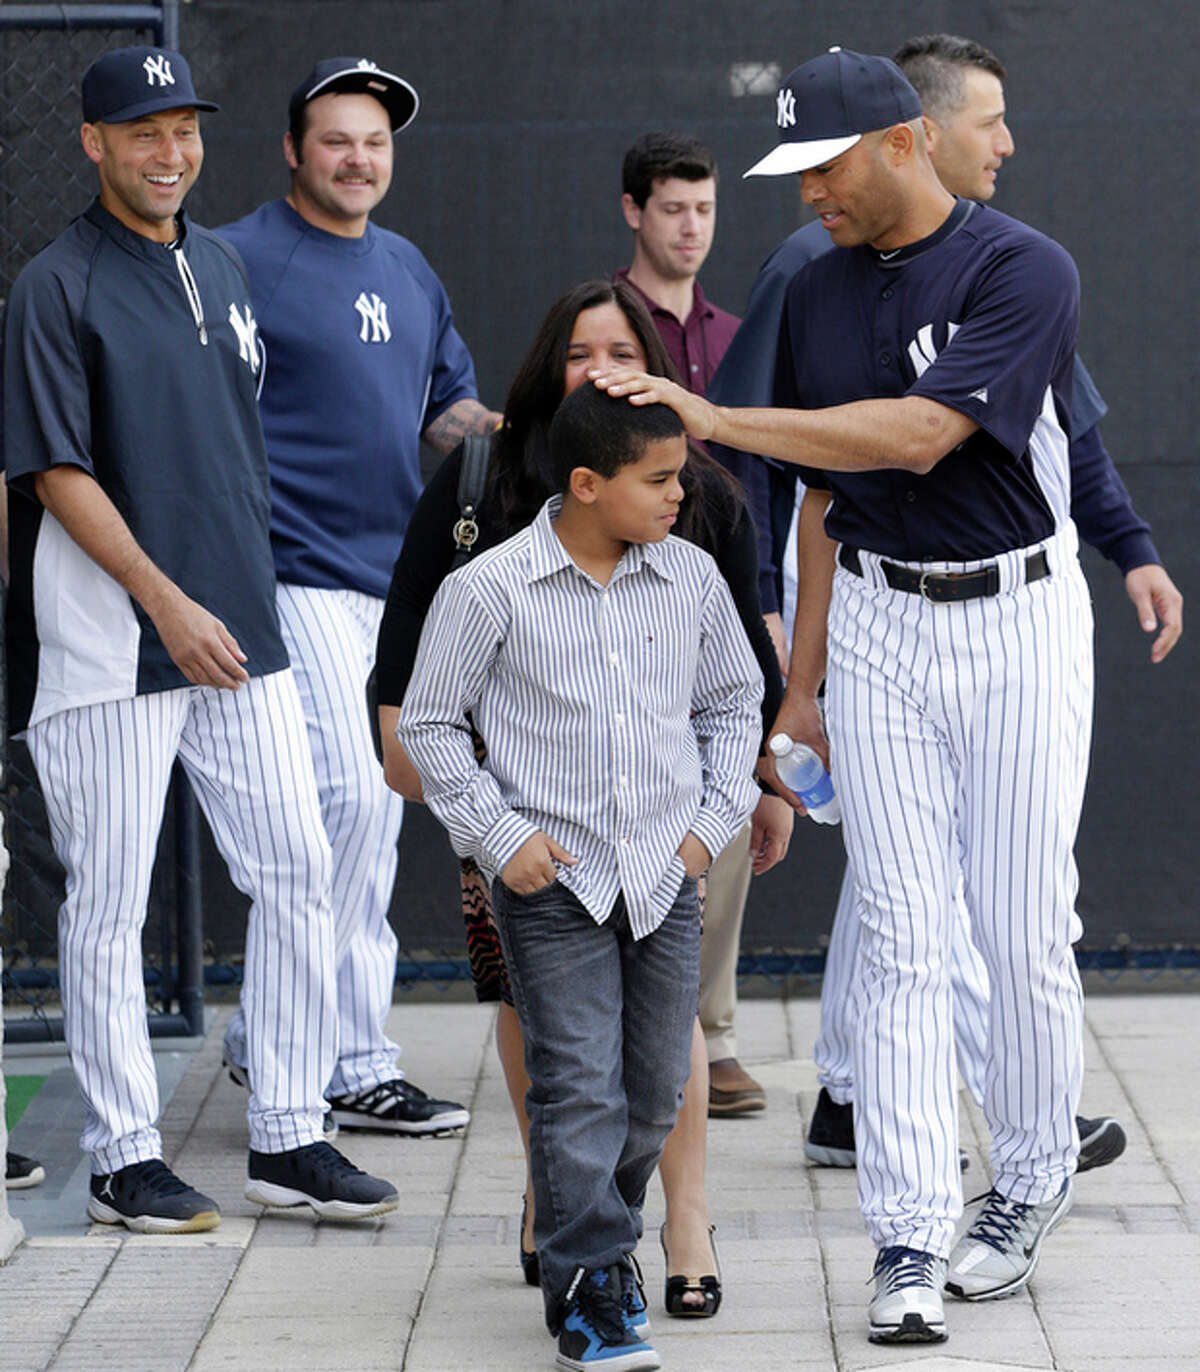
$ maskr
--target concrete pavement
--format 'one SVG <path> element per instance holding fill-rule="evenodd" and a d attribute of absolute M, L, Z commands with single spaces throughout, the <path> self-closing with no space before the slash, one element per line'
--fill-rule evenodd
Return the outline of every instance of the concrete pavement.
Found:
<path fill-rule="evenodd" d="M 242 1198 L 245 1162 L 244 1096 L 220 1072 L 220 1038 L 229 1009 L 215 1010 L 204 1041 L 170 1044 L 156 1054 L 167 1104 L 162 1118 L 166 1156 L 180 1174 L 222 1204 L 223 1224 L 211 1234 L 155 1238 L 89 1225 L 84 1213 L 87 1170 L 73 1143 L 83 1112 L 63 1059 L 9 1047 L 6 1071 L 47 1073 L 47 1081 L 14 1131 L 13 1146 L 47 1161 L 45 1186 L 9 1196 L 29 1238 L 0 1274 L 0 1372 L 118 1368 L 134 1372 L 292 1372 L 295 1368 L 391 1372 L 519 1372 L 553 1366 L 553 1345 L 540 1324 L 540 1297 L 522 1282 L 516 1255 L 523 1163 L 491 1037 L 493 1013 L 487 1006 L 407 1001 L 393 1009 L 392 1033 L 405 1047 L 404 1064 L 419 1085 L 470 1104 L 474 1120 L 463 1138 L 417 1142 L 344 1131 L 338 1146 L 360 1166 L 397 1182 L 400 1210 L 373 1223 L 315 1223 L 307 1211 L 265 1214 Z M 857 1214 L 853 1173 L 807 1168 L 801 1158 L 803 1126 L 817 1095 L 811 1049 L 818 1017 L 815 999 L 745 1000 L 738 1011 L 742 1058 L 769 1090 L 765 1115 L 710 1122 L 709 1191 L 724 1277 L 725 1302 L 713 1321 L 672 1321 L 662 1310 L 663 1261 L 655 1238 L 663 1207 L 656 1180 L 647 1204 L 647 1234 L 641 1248 L 657 1350 L 674 1372 L 882 1369 L 920 1364 L 923 1372 L 1001 1368 L 1102 1372 L 1200 1370 L 1200 1074 L 1196 1072 L 1200 993 L 1095 996 L 1087 1002 L 1085 1112 L 1118 1114 L 1129 1132 L 1129 1150 L 1116 1164 L 1078 1178 L 1075 1212 L 1048 1242 L 1031 1288 L 1006 1301 L 973 1305 L 947 1300 L 950 1341 L 935 1347 L 877 1349 L 865 1339 L 865 1312 L 872 1253 Z M 963 1182 L 968 1196 L 986 1189 L 983 1121 L 972 1105 L 963 1111 L 961 1137 L 972 1158 Z"/>

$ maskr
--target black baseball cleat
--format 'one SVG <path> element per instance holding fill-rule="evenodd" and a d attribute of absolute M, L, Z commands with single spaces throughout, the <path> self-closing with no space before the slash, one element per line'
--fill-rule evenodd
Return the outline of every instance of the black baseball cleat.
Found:
<path fill-rule="evenodd" d="M 470 1113 L 457 1102 L 433 1099 L 407 1079 L 394 1078 L 361 1092 L 329 1098 L 332 1118 L 340 1128 L 399 1133 L 412 1136 L 434 1137 L 453 1133 L 469 1124 Z"/>
<path fill-rule="evenodd" d="M 6 1165 L 5 1184 L 8 1190 L 15 1190 L 29 1188 L 39 1185 L 45 1178 L 45 1170 L 41 1163 L 35 1160 L 13 1152 L 6 1152 Z"/>
<path fill-rule="evenodd" d="M 280 1208 L 308 1205 L 322 1218 L 366 1218 L 396 1210 L 399 1196 L 391 1183 L 365 1174 L 328 1143 L 320 1142 L 277 1153 L 250 1152 L 245 1194 L 248 1199 L 263 1206 Z"/>
<path fill-rule="evenodd" d="M 804 1153 L 808 1160 L 818 1166 L 841 1168 L 855 1168 L 857 1164 L 852 1103 L 839 1104 L 831 1098 L 825 1088 L 821 1088 L 804 1146 Z M 960 1170 L 965 1172 L 969 1166 L 969 1155 L 961 1146 L 958 1151 Z"/>
<path fill-rule="evenodd" d="M 1091 1119 L 1084 1117 L 1076 1117 L 1076 1124 L 1080 1140 L 1080 1149 L 1076 1170 L 1077 1174 L 1107 1165 L 1122 1155 L 1126 1147 L 1126 1134 L 1119 1122 L 1111 1117 L 1099 1117 Z"/>
<path fill-rule="evenodd" d="M 215 1202 L 186 1184 L 158 1158 L 129 1165 L 113 1173 L 91 1175 L 87 1213 L 92 1220 L 106 1224 L 122 1224 L 137 1233 L 160 1234 L 200 1232 L 216 1228 L 220 1222 L 220 1212 Z"/>

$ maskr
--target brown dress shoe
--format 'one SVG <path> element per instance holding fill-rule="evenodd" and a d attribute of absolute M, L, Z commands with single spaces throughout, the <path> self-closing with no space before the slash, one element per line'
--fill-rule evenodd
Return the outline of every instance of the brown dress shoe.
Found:
<path fill-rule="evenodd" d="M 747 1073 L 734 1057 L 710 1063 L 709 1068 L 710 1081 L 708 1113 L 710 1117 L 740 1115 L 761 1111 L 766 1108 L 766 1097 L 762 1086 Z"/>

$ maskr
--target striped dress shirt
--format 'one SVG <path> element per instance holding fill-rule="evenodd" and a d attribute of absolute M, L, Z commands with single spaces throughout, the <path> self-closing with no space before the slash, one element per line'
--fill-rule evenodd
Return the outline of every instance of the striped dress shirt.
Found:
<path fill-rule="evenodd" d="M 605 587 L 574 563 L 552 528 L 561 498 L 553 497 L 529 527 L 445 579 L 430 609 L 396 733 L 421 777 L 427 804 L 448 830 L 456 853 L 474 858 L 490 878 L 498 874 L 523 844 L 540 829 L 579 860 L 559 867 L 559 879 L 601 923 L 623 893 L 635 939 L 652 932 L 668 913 L 686 873 L 676 851 L 690 829 L 715 857 L 749 816 L 759 794 L 752 773 L 761 731 L 762 678 L 727 587 L 710 555 L 678 538 L 628 547 Z M 483 766 L 475 759 L 468 716 L 487 743 Z"/>

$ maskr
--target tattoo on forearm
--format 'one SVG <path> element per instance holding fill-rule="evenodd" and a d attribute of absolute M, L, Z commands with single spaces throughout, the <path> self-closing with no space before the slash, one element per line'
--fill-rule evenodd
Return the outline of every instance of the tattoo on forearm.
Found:
<path fill-rule="evenodd" d="M 448 454 L 457 446 L 464 436 L 470 433 L 490 433 L 497 425 L 503 416 L 489 410 L 478 400 L 465 398 L 456 402 L 429 424 L 422 434 L 426 441 L 441 453 Z"/>

